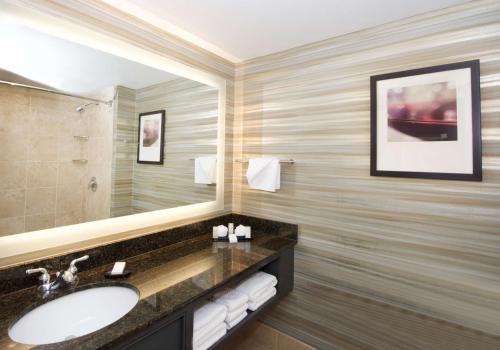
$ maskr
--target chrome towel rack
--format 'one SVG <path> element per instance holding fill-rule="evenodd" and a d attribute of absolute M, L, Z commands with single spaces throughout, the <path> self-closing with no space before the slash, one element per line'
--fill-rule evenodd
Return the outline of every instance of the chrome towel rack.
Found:
<path fill-rule="evenodd" d="M 295 160 L 293 159 L 287 159 L 283 160 L 283 159 L 279 161 L 281 162 L 279 163 L 284 164 L 288 164 L 292 165 L 295 164 Z M 247 160 L 236 159 L 235 162 L 242 163 L 249 163 L 249 161 Z"/>
<path fill-rule="evenodd" d="M 293 159 L 286 159 L 284 160 L 280 160 L 280 163 L 283 164 L 288 164 L 292 165 L 295 164 L 295 160 Z M 236 159 L 235 162 L 240 163 L 249 163 L 249 161 L 247 160 Z M 189 158 L 189 160 L 195 160 L 195 158 Z"/>

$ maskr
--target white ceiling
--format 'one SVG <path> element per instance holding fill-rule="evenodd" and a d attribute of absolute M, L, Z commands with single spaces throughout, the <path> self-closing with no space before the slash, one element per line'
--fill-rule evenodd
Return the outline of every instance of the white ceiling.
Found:
<path fill-rule="evenodd" d="M 0 69 L 13 73 L 9 76 L 20 76 L 42 85 L 58 90 L 74 93 L 83 94 L 118 85 L 136 89 L 178 78 L 178 76 L 156 69 L 113 55 L 49 35 L 6 20 L 0 22 L 0 44 L 2 48 L 0 56 Z M 8 76 L 4 72 L 2 76 Z"/>
<path fill-rule="evenodd" d="M 336 36 L 460 3 L 464 3 L 471 0 L 207 0 L 103 0 L 110 4 L 150 22 L 232 61 L 236 62 L 277 52 Z"/>

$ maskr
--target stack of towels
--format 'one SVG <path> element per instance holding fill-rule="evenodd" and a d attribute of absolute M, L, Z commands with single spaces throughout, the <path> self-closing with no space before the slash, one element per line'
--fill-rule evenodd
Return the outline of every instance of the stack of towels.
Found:
<path fill-rule="evenodd" d="M 226 334 L 227 330 L 235 326 L 245 318 L 248 314 L 247 310 L 255 311 L 276 294 L 277 279 L 273 275 L 260 271 L 255 274 L 240 284 L 234 289 L 229 289 L 215 295 L 213 301 L 205 304 L 194 312 L 193 333 L 193 350 L 206 350 L 214 344 Z"/>
<path fill-rule="evenodd" d="M 277 278 L 273 275 L 260 271 L 246 280 L 240 284 L 235 288 L 236 291 L 241 293 L 247 295 L 248 299 L 248 309 L 252 311 L 256 310 L 260 307 L 267 301 L 276 295 L 277 291 L 275 287 L 276 287 L 277 283 Z"/>
<path fill-rule="evenodd" d="M 225 306 L 217 303 L 210 302 L 201 307 L 194 312 L 193 333 L 193 350 L 206 350 L 226 334 L 227 330 L 225 321 L 227 314 L 227 310 Z"/>
<path fill-rule="evenodd" d="M 230 290 L 225 291 L 214 296 L 214 302 L 218 304 L 222 305 L 227 309 L 227 314 L 225 320 L 226 325 L 227 329 L 230 329 L 236 325 L 244 319 L 247 315 L 248 304 L 248 300 L 249 300 L 247 295 L 238 291 L 229 289 Z"/>

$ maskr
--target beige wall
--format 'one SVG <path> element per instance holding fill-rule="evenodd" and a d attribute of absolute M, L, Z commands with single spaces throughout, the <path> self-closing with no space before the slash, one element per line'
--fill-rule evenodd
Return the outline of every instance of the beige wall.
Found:
<path fill-rule="evenodd" d="M 291 295 L 267 316 L 265 322 L 312 345 L 322 348 L 361 349 L 457 349 L 461 341 L 470 346 L 463 349 L 499 347 L 499 342 L 457 331 L 455 342 L 444 344 L 431 336 L 422 340 L 421 329 L 448 331 L 437 322 L 419 326 L 399 311 L 392 316 L 381 307 L 370 307 L 370 300 L 378 300 L 397 306 L 396 310 L 408 309 L 500 336 L 500 276 L 498 266 L 500 255 L 500 4 L 496 1 L 478 1 L 362 31 L 246 62 L 237 68 L 235 134 L 242 128 L 241 143 L 235 145 L 235 158 L 270 156 L 296 159 L 295 166 L 282 166 L 282 188 L 276 194 L 249 190 L 244 177 L 245 165 L 235 169 L 236 189 L 233 206 L 236 212 L 297 223 L 301 226 L 296 258 L 296 286 Z M 481 59 L 483 162 L 484 181 L 478 182 L 437 181 L 369 176 L 370 146 L 369 77 L 373 75 L 472 59 Z M 364 304 L 345 297 L 342 291 L 368 298 Z M 419 339 L 420 344 L 401 346 L 409 339 Z"/>
<path fill-rule="evenodd" d="M 118 87 L 118 95 L 115 121 L 114 144 L 115 151 L 113 172 L 114 176 L 113 181 L 112 215 L 117 216 L 175 207 L 215 200 L 215 185 L 194 184 L 194 158 L 200 156 L 217 155 L 217 133 L 218 93 L 215 88 L 183 78 L 179 78 L 138 90 L 133 90 L 122 87 Z M 166 110 L 164 138 L 164 165 L 137 164 L 137 131 L 139 114 L 158 110 Z"/>
<path fill-rule="evenodd" d="M 30 89 L 0 85 L 0 145 L 2 150 L 0 160 L 0 236 L 95 220 L 109 216 L 112 114 L 108 106 L 89 106 L 83 114 L 75 111 L 76 106 L 88 102 L 84 99 L 76 98 Z M 91 176 L 96 176 L 99 184 L 98 191 L 94 193 L 86 189 Z M 72 162 L 73 159 L 87 159 L 88 163 L 84 164 Z M 88 136 L 88 140 L 80 140 L 73 136 Z"/>

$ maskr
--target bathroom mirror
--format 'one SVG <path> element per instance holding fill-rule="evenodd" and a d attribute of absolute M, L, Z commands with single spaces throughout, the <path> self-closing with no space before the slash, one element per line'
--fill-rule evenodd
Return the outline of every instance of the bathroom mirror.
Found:
<path fill-rule="evenodd" d="M 0 25 L 0 41 L 2 48 L 0 59 L 0 215 L 0 237 L 15 234 L 214 201 L 216 195 L 220 92 L 217 87 L 183 77 L 171 72 L 70 41 L 9 20 L 1 20 Z"/>

